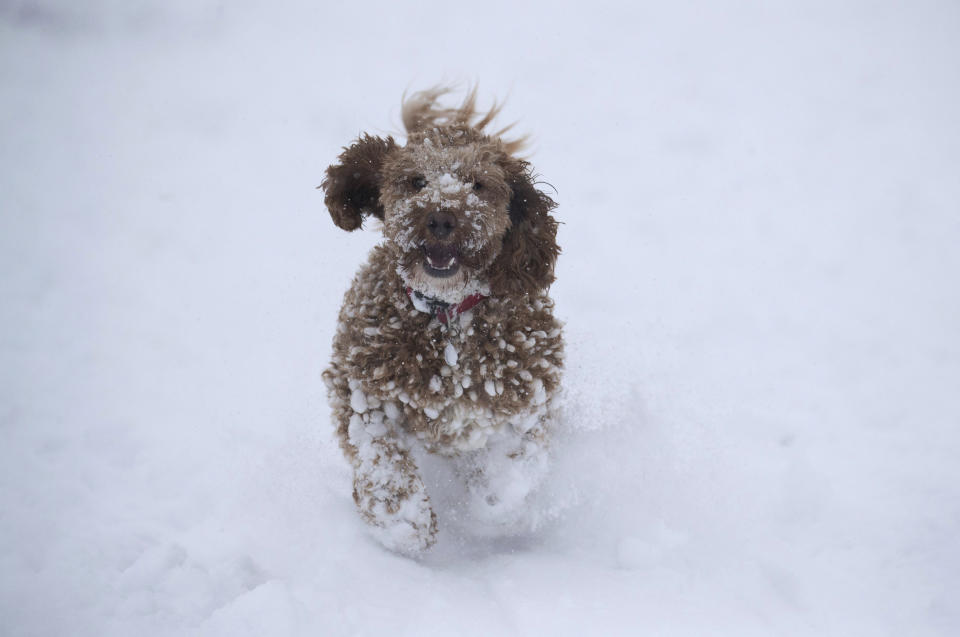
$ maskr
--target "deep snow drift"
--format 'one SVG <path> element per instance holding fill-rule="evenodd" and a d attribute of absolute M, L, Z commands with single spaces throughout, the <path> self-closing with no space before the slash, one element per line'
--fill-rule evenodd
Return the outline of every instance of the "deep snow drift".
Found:
<path fill-rule="evenodd" d="M 511 4 L 337 6 L 122 2 L 9 1 L 0 4 L 0 616 L 3 635 L 718 634 L 949 635 L 960 631 L 960 285 L 960 75 L 960 9 L 953 3 L 603 3 L 518 7 Z M 484 98 L 509 97 L 503 119 L 534 135 L 533 163 L 556 191 L 563 249 L 553 293 L 569 340 L 564 410 L 545 507 L 560 517 L 532 536 L 490 539 L 451 521 L 431 555 L 417 563 L 386 552 L 368 538 L 349 498 L 349 472 L 333 441 L 322 381 L 340 298 L 377 234 L 347 234 L 333 227 L 314 188 L 341 147 L 362 131 L 397 131 L 400 93 L 446 78 L 477 79 Z"/>

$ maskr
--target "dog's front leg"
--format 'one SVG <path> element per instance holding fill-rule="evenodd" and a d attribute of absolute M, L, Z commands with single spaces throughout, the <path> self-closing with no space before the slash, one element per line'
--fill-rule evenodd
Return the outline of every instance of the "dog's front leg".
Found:
<path fill-rule="evenodd" d="M 485 448 L 462 456 L 458 460 L 458 469 L 465 479 L 470 495 L 470 508 L 475 518 L 502 530 L 521 532 L 532 530 L 539 523 L 537 511 L 530 507 L 530 499 L 540 486 L 549 468 L 548 440 L 546 430 L 546 415 L 540 414 L 520 420 L 491 439 Z"/>
<path fill-rule="evenodd" d="M 358 400 L 352 400 L 354 404 L 347 431 L 349 444 L 355 450 L 354 463 L 354 499 L 363 518 L 371 525 L 378 540 L 387 548 L 408 555 L 417 555 L 436 542 L 437 521 L 416 465 L 398 432 L 395 419 L 390 419 L 390 409 L 371 409 L 364 405 L 357 405 Z"/>

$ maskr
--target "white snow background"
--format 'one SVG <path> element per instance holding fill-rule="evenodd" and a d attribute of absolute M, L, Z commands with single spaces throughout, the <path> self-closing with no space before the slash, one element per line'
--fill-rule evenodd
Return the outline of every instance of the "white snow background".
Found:
<path fill-rule="evenodd" d="M 956 635 L 960 629 L 960 7 L 953 1 L 860 2 L 280 3 L 0 0 L 0 634 L 5 636 L 296 635 Z M 378 235 L 336 230 L 316 189 L 325 168 L 359 132 L 398 132 L 400 94 L 446 79 L 478 81 L 482 103 L 508 98 L 503 120 L 534 136 L 532 160 L 560 203 L 562 255 L 553 292 L 569 343 L 565 406 L 549 490 L 563 516 L 533 537 L 480 540 L 446 532 L 432 554 L 417 562 L 387 552 L 369 539 L 351 501 L 348 469 L 334 441 L 320 373 L 326 363 L 341 295 Z"/>

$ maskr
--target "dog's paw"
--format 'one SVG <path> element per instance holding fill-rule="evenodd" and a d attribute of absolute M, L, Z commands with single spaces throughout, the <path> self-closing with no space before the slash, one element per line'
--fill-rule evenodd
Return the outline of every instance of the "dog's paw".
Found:
<path fill-rule="evenodd" d="M 423 485 L 417 479 L 418 484 L 414 485 L 417 490 L 386 502 L 377 502 L 370 510 L 372 517 L 367 519 L 372 523 L 372 533 L 381 544 L 390 550 L 409 556 L 417 556 L 427 550 L 436 542 L 437 532 L 437 519 Z"/>
<path fill-rule="evenodd" d="M 436 542 L 437 520 L 424 485 L 420 477 L 409 470 L 410 466 L 404 463 L 392 466 L 392 471 L 383 470 L 391 464 L 385 461 L 377 467 L 381 470 L 355 476 L 354 495 L 357 506 L 365 520 L 371 525 L 373 533 L 377 540 L 387 548 L 402 554 L 415 556 L 426 550 Z"/>

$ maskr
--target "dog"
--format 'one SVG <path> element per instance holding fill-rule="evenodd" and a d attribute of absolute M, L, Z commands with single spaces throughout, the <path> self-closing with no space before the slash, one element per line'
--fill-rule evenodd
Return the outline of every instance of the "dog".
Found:
<path fill-rule="evenodd" d="M 475 87 L 458 107 L 442 108 L 438 100 L 451 89 L 438 87 L 416 93 L 401 100 L 406 143 L 364 133 L 341 153 L 321 182 L 327 208 L 336 226 L 353 232 L 370 216 L 379 221 L 384 241 L 374 248 L 347 291 L 338 318 L 331 363 L 323 373 L 341 447 L 353 468 L 353 497 L 360 514 L 385 548 L 417 557 L 436 542 L 439 523 L 413 453 L 416 449 L 447 458 L 465 485 L 471 515 L 480 523 L 508 526 L 520 520 L 547 471 L 549 435 L 563 368 L 563 336 L 549 293 L 559 252 L 554 201 L 538 188 L 530 163 L 516 155 L 525 140 L 503 140 L 504 129 L 492 134 L 484 131 L 501 109 L 495 104 L 486 114 L 477 112 Z"/>

